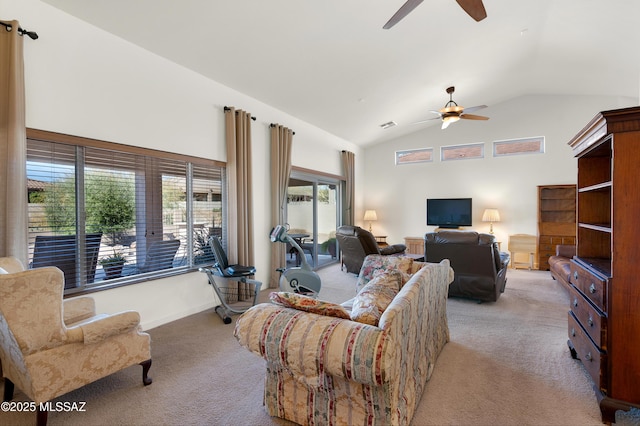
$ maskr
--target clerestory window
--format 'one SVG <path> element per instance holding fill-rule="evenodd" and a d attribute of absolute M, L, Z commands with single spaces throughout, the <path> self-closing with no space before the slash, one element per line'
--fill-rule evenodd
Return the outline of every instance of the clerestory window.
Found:
<path fill-rule="evenodd" d="M 159 277 L 191 271 L 195 266 L 213 263 L 213 256 L 208 244 L 209 238 L 215 236 L 224 239 L 224 164 L 210 160 L 41 131 L 29 130 L 27 142 L 27 160 L 29 232 L 29 267 L 58 266 L 65 274 L 65 295 L 129 284 Z"/>

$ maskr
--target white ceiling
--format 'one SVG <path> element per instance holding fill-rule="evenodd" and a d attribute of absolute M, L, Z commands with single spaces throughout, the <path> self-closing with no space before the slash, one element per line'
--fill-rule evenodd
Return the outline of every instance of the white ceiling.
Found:
<path fill-rule="evenodd" d="M 54 6 L 157 54 L 347 140 L 363 146 L 393 138 L 422 129 L 425 125 L 409 124 L 434 116 L 428 111 L 440 109 L 448 100 L 445 88 L 455 84 L 454 100 L 462 106 L 489 105 L 479 114 L 491 116 L 491 106 L 525 94 L 575 94 L 638 97 L 640 76 L 640 0 L 484 0 L 488 18 L 476 23 L 452 0 L 426 0 L 390 31 L 381 28 L 406 0 L 120 0 L 98 1 L 76 0 L 43 0 Z M 378 126 L 392 120 L 399 124 L 385 131 Z M 464 125 L 482 125 L 469 121 Z"/>

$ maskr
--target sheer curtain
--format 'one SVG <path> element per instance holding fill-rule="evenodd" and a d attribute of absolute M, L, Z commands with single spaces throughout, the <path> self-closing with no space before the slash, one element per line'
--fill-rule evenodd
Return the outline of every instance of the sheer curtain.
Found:
<path fill-rule="evenodd" d="M 355 196 L 354 196 L 355 154 L 351 152 L 343 150 L 341 153 L 341 157 L 344 171 L 345 180 L 346 180 L 344 200 L 344 212 L 343 225 L 354 225 L 355 221 L 354 202 Z"/>
<path fill-rule="evenodd" d="M 277 124 L 271 124 L 271 159 L 272 227 L 285 223 L 287 210 L 287 191 L 291 169 L 291 153 L 292 147 L 293 131 L 287 128 Z M 269 284 L 269 288 L 278 288 L 279 276 L 275 273 L 276 269 L 286 267 L 286 245 L 281 243 L 271 245 L 271 270 Z"/>
<path fill-rule="evenodd" d="M 227 160 L 228 194 L 227 212 L 228 220 L 227 256 L 231 264 L 254 265 L 253 214 L 251 128 L 251 114 L 247 112 L 230 107 L 225 107 L 225 119 Z M 239 283 L 239 299 L 244 299 L 250 295 L 250 290 Z"/>
<path fill-rule="evenodd" d="M 0 94 L 0 256 L 16 256 L 26 265 L 28 264 L 27 247 L 27 240 L 26 157 L 25 98 L 23 49 L 23 38 L 19 33 L 19 21 L 3 22 L 0 31 L 0 80 L 2 87 Z"/>

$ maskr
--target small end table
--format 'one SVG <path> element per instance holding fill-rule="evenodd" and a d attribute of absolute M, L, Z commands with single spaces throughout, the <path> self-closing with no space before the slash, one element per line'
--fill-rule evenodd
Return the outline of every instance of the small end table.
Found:
<path fill-rule="evenodd" d="M 379 247 L 384 247 L 388 246 L 388 243 L 386 241 L 387 236 L 374 236 Z"/>

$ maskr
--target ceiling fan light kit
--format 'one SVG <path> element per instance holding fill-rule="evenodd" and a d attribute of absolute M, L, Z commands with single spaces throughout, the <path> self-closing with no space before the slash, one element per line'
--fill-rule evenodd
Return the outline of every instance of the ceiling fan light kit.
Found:
<path fill-rule="evenodd" d="M 441 129 L 445 129 L 451 124 L 457 121 L 459 121 L 460 117 L 453 115 L 446 115 L 448 116 L 443 116 L 442 121 L 443 121 Z"/>

